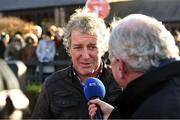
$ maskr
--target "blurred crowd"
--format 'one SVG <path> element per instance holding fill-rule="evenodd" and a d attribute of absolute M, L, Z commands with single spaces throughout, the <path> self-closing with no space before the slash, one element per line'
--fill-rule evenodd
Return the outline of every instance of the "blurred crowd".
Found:
<path fill-rule="evenodd" d="M 48 64 L 56 60 L 69 60 L 69 56 L 66 52 L 66 50 L 62 42 L 63 42 L 63 38 L 64 34 L 63 28 L 52 25 L 46 30 L 43 30 L 41 26 L 37 25 L 35 25 L 29 33 L 23 34 L 22 33 L 18 31 L 12 36 L 11 36 L 6 32 L 1 32 L 0 37 L 0 53 L 1 51 L 0 57 L 4 59 L 4 60 L 8 62 L 11 61 L 21 61 L 24 63 L 31 62 L 35 62 L 39 64 L 33 68 L 34 67 L 31 68 L 33 72 L 32 74 L 39 72 L 41 77 L 43 75 L 47 76 L 59 68 Z"/>
<path fill-rule="evenodd" d="M 0 42 L 1 58 L 3 58 L 6 60 L 20 60 L 25 61 L 29 60 L 30 61 L 34 60 L 38 60 L 41 62 L 49 62 L 54 60 L 55 59 L 69 59 L 67 53 L 66 55 L 65 49 L 62 44 L 62 41 L 64 33 L 63 29 L 60 27 L 56 27 L 55 25 L 51 25 L 47 30 L 43 32 L 42 27 L 37 25 L 35 26 L 34 26 L 30 33 L 25 34 L 25 35 L 18 31 L 13 36 L 9 36 L 9 34 L 5 32 L 2 32 L 0 36 Z M 52 54 L 47 54 L 50 53 Z"/>

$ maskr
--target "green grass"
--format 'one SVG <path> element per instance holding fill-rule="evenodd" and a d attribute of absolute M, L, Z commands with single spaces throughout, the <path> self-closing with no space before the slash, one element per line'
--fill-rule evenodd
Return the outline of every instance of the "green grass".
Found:
<path fill-rule="evenodd" d="M 42 87 L 42 84 L 35 83 L 31 83 L 27 85 L 26 90 L 29 92 L 40 92 Z"/>

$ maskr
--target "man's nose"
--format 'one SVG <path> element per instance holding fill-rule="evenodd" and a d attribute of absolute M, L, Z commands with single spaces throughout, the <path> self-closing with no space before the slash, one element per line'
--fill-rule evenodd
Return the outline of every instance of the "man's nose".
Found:
<path fill-rule="evenodd" d="M 83 59 L 84 58 L 89 58 L 90 56 L 90 51 L 86 48 L 84 48 L 82 52 Z"/>

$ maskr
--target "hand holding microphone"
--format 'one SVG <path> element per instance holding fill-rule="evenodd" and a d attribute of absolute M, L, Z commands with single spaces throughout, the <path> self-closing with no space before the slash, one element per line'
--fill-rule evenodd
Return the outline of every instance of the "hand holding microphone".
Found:
<path fill-rule="evenodd" d="M 88 101 L 89 99 L 89 113 L 92 119 L 93 118 L 95 117 L 93 116 L 97 116 L 94 118 L 99 119 L 107 119 L 114 108 L 114 107 L 103 101 L 100 101 L 104 98 L 105 94 L 105 88 L 103 84 L 100 80 L 96 78 L 91 77 L 87 79 L 84 86 L 84 93 L 87 99 Z M 102 114 L 103 112 L 103 118 L 102 116 L 101 112 Z"/>
<path fill-rule="evenodd" d="M 90 100 L 89 103 L 89 109 L 88 107 L 90 117 L 91 117 L 92 120 L 96 114 L 96 112 L 97 106 L 96 106 L 97 104 L 100 108 L 103 116 L 103 120 L 107 120 L 109 117 L 111 113 L 114 108 L 113 106 L 99 99 L 92 99 L 94 100 Z"/>

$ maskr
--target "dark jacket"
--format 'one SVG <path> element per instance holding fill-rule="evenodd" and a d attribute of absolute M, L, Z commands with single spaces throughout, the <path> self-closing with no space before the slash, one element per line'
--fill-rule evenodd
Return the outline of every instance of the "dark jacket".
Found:
<path fill-rule="evenodd" d="M 110 118 L 180 118 L 180 62 L 178 61 L 177 61 L 172 63 L 165 66 L 154 69 L 149 71 L 142 76 L 131 82 L 123 91 L 119 98 L 117 100 L 117 109 L 114 109 L 110 116 Z"/>
<path fill-rule="evenodd" d="M 89 118 L 87 101 L 84 95 L 83 88 L 78 78 L 74 75 L 73 76 L 72 66 L 57 72 L 50 76 L 46 79 L 41 93 L 39 97 L 36 105 L 32 115 L 32 118 L 51 118 L 51 119 L 55 118 L 64 119 L 87 119 Z M 115 99 L 118 97 L 121 92 L 121 90 L 115 82 L 111 73 L 111 71 L 106 65 L 105 67 L 104 65 L 102 74 L 101 74 L 99 79 L 104 83 L 106 90 L 106 94 L 104 100 L 111 104 L 113 104 Z"/>

